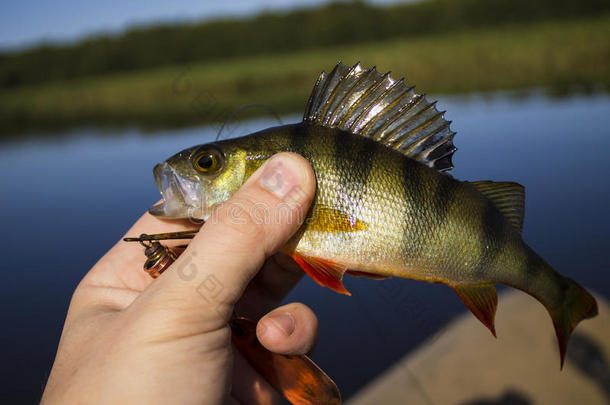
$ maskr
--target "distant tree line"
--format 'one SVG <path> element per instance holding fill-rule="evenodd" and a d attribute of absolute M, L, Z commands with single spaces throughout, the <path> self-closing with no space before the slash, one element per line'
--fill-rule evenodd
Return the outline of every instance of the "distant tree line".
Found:
<path fill-rule="evenodd" d="M 524 23 L 543 20 L 591 16 L 610 10 L 609 0 L 429 0 L 420 2 L 379 7 L 360 1 L 332 3 L 318 8 L 297 10 L 285 13 L 266 13 L 247 19 L 228 19 L 198 23 L 185 23 L 132 29 L 119 36 L 105 36 L 87 39 L 74 45 L 44 45 L 19 52 L 6 52 L 0 55 L 0 88 L 11 88 L 37 83 L 186 63 L 292 51 L 401 37 L 410 37 L 506 24 Z"/>

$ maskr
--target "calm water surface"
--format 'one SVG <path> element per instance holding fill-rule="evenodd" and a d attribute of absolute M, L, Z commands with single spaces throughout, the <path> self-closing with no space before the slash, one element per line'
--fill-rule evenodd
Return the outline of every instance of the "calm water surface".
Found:
<path fill-rule="evenodd" d="M 2 229 L 0 279 L 2 374 L 0 399 L 34 403 L 39 398 L 55 352 L 71 293 L 82 276 L 100 257 L 158 197 L 151 171 L 154 164 L 183 148 L 215 139 L 218 127 L 203 127 L 145 134 L 137 130 L 123 130 L 110 134 L 94 130 L 78 130 L 60 139 L 26 141 L 0 144 L 0 222 Z M 610 272 L 607 258 L 610 224 L 610 162 L 610 96 L 575 96 L 557 101 L 535 94 L 520 100 L 503 95 L 443 98 L 440 108 L 446 109 L 457 133 L 454 177 L 466 180 L 509 180 L 523 183 L 527 191 L 524 237 L 529 244 L 559 271 L 606 297 L 610 296 Z M 315 359 L 339 385 L 346 397 L 441 328 L 466 308 L 448 287 L 407 280 L 375 281 L 348 277 L 345 283 L 353 297 L 340 296 L 304 278 L 287 299 L 310 305 L 319 316 L 321 332 Z M 277 124 L 273 119 L 245 122 L 230 128 L 235 136 Z M 299 120 L 297 116 L 285 118 L 285 123 Z M 550 321 L 545 327 L 552 333 Z"/>

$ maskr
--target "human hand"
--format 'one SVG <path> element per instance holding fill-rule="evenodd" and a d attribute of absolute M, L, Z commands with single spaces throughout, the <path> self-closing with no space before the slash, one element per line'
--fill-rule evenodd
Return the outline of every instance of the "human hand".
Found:
<path fill-rule="evenodd" d="M 174 264 L 154 282 L 142 269 L 144 258 L 141 246 L 119 241 L 87 274 L 74 292 L 55 360 L 42 400 L 43 404 L 68 403 L 222 404 L 227 403 L 265 404 L 279 402 L 280 397 L 231 345 L 231 331 L 228 324 L 235 308 L 238 315 L 258 320 L 257 335 L 261 343 L 272 352 L 286 354 L 304 354 L 312 348 L 317 334 L 317 318 L 304 304 L 294 303 L 274 309 L 301 277 L 303 273 L 286 255 L 276 253 L 299 227 L 304 219 L 315 190 L 314 174 L 306 160 L 295 154 L 282 153 L 273 157 L 247 180 L 229 201 L 218 208 Z M 167 222 L 145 213 L 129 231 L 129 235 L 177 231 L 194 228 L 186 223 Z"/>

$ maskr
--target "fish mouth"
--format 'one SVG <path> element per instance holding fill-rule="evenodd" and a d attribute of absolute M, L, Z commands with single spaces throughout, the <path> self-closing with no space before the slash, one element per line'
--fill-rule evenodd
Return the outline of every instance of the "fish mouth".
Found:
<path fill-rule="evenodd" d="M 179 175 L 171 165 L 166 162 L 162 162 L 154 167 L 153 172 L 156 184 L 162 196 L 162 201 L 149 208 L 148 212 L 155 216 L 169 218 L 197 218 L 196 212 L 201 211 L 201 185 L 192 180 L 186 179 Z"/>

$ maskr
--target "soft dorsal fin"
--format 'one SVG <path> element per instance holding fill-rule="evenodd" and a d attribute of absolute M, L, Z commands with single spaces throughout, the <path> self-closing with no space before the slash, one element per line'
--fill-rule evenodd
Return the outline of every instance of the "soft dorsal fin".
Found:
<path fill-rule="evenodd" d="M 523 226 L 525 197 L 525 190 L 523 186 L 517 183 L 513 182 L 476 181 L 470 183 L 477 188 L 477 190 L 490 199 L 515 228 L 521 231 Z"/>
<path fill-rule="evenodd" d="M 351 68 L 339 62 L 330 74 L 321 73 L 312 91 L 304 114 L 303 121 L 327 127 L 336 128 L 374 139 L 416 160 L 440 171 L 453 169 L 451 158 L 456 149 L 452 141 L 455 134 L 449 127 L 450 121 L 444 120 L 444 112 L 439 112 L 433 103 L 427 101 L 425 95 L 416 94 L 413 87 L 408 87 L 402 79 L 397 81 L 391 78 L 388 73 L 382 75 L 373 68 L 365 70 L 358 63 Z"/>

